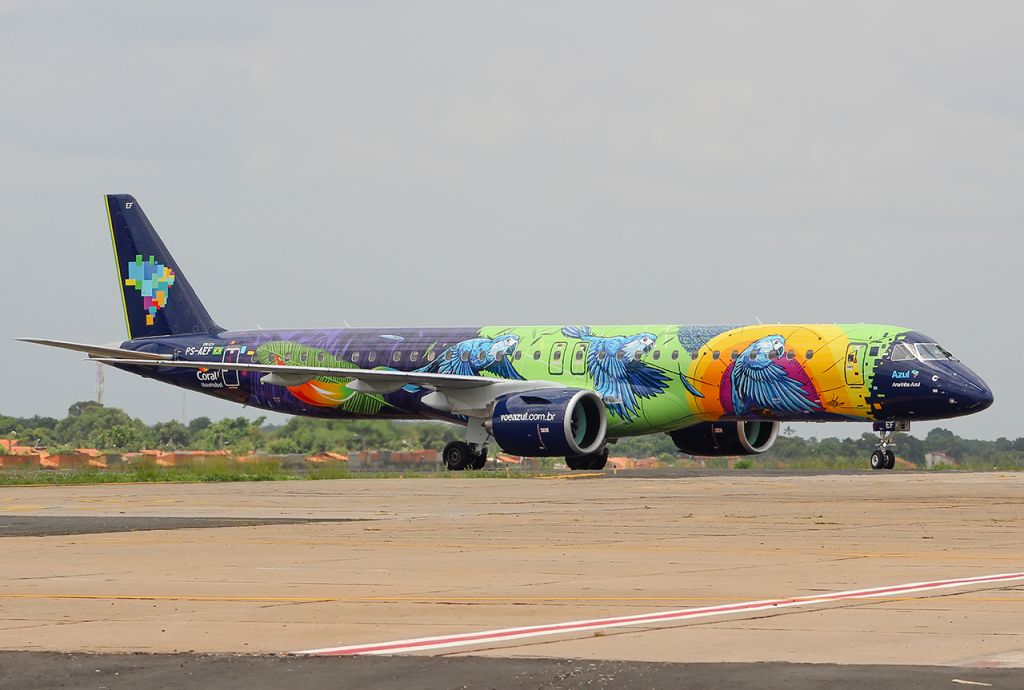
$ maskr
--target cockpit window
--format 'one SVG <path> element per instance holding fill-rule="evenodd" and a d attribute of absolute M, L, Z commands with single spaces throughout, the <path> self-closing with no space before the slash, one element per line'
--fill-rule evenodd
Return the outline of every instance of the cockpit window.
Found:
<path fill-rule="evenodd" d="M 907 344 L 899 343 L 893 347 L 890 357 L 890 361 L 902 361 L 913 360 L 917 358 L 916 353 Z"/>
<path fill-rule="evenodd" d="M 916 346 L 918 356 L 922 361 L 954 359 L 953 355 L 936 343 L 918 343 Z"/>

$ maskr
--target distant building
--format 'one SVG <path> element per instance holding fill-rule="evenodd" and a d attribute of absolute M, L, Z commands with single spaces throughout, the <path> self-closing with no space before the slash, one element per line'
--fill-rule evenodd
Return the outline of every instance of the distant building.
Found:
<path fill-rule="evenodd" d="M 939 466 L 947 466 L 954 467 L 958 464 L 955 458 L 942 451 L 925 452 L 925 467 L 929 469 Z"/>

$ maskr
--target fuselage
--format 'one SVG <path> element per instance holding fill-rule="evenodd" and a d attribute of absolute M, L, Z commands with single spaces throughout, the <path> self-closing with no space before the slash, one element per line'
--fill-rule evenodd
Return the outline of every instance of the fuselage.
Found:
<path fill-rule="evenodd" d="M 924 335 L 902 327 L 881 325 L 784 324 L 739 326 L 662 324 L 605 326 L 506 326 L 426 329 L 368 328 L 237 331 L 131 339 L 120 346 L 126 349 L 169 354 L 180 360 L 421 371 L 550 382 L 569 388 L 595 389 L 608 409 L 608 436 L 612 438 L 680 429 L 703 422 L 725 420 L 822 421 L 934 420 L 978 412 L 992 404 L 992 393 L 982 379 Z M 351 388 L 352 379 L 319 376 L 292 386 L 267 383 L 265 374 L 250 371 L 189 369 L 169 365 L 155 369 L 122 364 L 127 371 L 251 406 L 290 414 L 346 418 L 438 419 L 460 423 L 464 418 L 431 407 L 422 401 L 428 390 L 413 385 L 385 394 L 364 393 Z"/>

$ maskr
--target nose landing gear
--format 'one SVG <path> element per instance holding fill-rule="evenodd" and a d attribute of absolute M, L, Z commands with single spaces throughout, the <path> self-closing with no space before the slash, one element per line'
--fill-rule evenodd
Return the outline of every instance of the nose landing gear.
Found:
<path fill-rule="evenodd" d="M 909 431 L 910 423 L 906 421 L 883 421 L 885 422 L 874 422 L 873 429 L 879 433 L 879 440 L 874 451 L 871 456 L 870 465 L 873 470 L 892 470 L 895 465 L 895 455 L 893 449 L 896 443 L 891 439 L 896 431 Z"/>

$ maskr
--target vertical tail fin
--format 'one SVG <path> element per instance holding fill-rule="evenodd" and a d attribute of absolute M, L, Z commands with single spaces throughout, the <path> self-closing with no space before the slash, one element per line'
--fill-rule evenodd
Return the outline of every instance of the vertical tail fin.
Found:
<path fill-rule="evenodd" d="M 224 330 L 213 321 L 135 199 L 129 195 L 106 195 L 107 209 L 129 339 L 196 333 L 212 333 Z"/>

